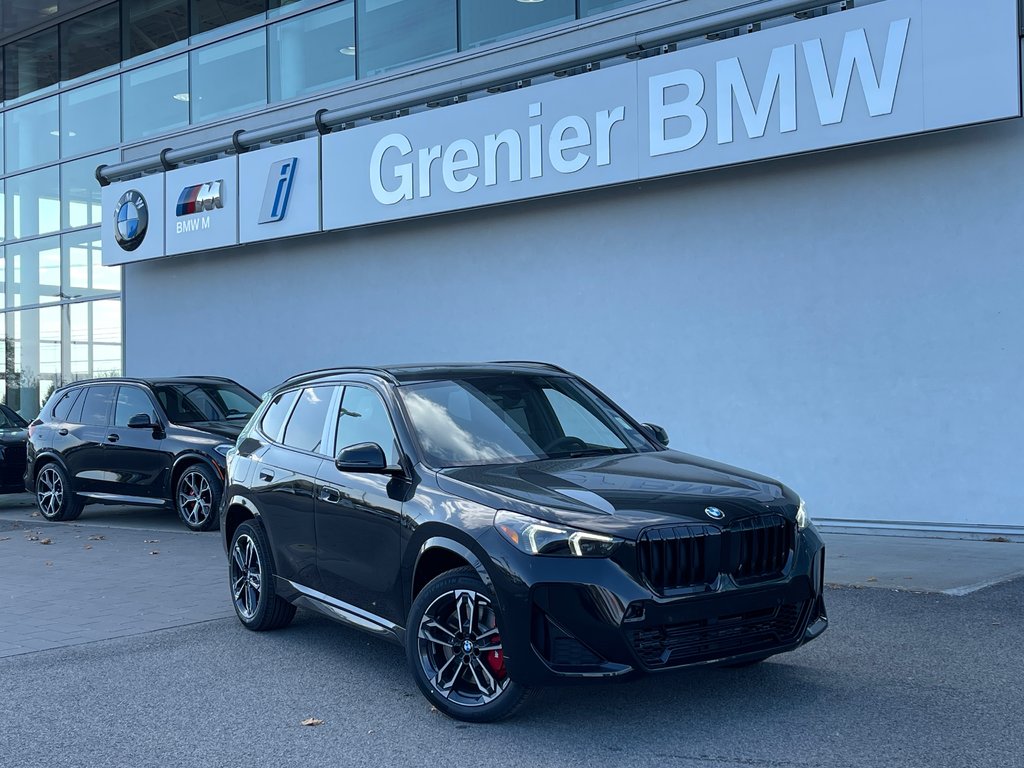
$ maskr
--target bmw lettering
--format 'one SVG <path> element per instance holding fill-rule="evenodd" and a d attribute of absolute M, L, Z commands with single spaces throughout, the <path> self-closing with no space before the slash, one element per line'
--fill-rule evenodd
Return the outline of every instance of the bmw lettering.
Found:
<path fill-rule="evenodd" d="M 143 242 L 148 228 L 148 207 L 144 196 L 136 190 L 128 190 L 119 198 L 115 207 L 115 239 L 118 245 L 125 251 L 133 251 Z"/>
<path fill-rule="evenodd" d="M 274 162 L 270 167 L 269 173 L 258 222 L 262 224 L 280 221 L 285 217 L 291 193 L 298 158 L 292 157 Z"/>
<path fill-rule="evenodd" d="M 176 217 L 182 217 L 205 213 L 223 208 L 222 188 L 224 183 L 222 179 L 187 187 L 180 193 L 176 208 Z M 181 220 L 176 222 L 176 232 L 179 234 L 211 228 L 210 216 L 205 216 Z"/>

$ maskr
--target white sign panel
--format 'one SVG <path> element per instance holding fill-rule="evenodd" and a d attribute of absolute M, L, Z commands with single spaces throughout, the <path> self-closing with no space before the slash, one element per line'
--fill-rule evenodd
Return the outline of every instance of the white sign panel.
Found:
<path fill-rule="evenodd" d="M 237 157 L 231 157 L 198 164 L 165 173 L 165 253 L 169 255 L 227 247 L 238 244 L 238 232 Z"/>
<path fill-rule="evenodd" d="M 258 151 L 239 155 L 239 233 L 241 243 L 291 236 L 320 231 L 320 143 L 318 137 L 274 146 Z"/>
<path fill-rule="evenodd" d="M 102 240 L 102 263 L 109 266 L 156 258 L 164 255 L 164 178 L 162 174 L 155 174 L 130 181 L 106 186 L 102 189 L 101 200 L 103 215 Z"/>

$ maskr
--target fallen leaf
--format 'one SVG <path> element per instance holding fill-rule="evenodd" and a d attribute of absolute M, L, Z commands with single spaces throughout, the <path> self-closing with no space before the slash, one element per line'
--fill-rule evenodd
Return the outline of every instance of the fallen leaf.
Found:
<path fill-rule="evenodd" d="M 151 539 L 149 540 L 144 540 L 143 544 L 144 543 L 159 543 L 159 540 Z"/>
<path fill-rule="evenodd" d="M 86 544 L 84 546 L 85 551 L 86 550 L 90 550 L 92 549 L 92 545 Z"/>
<path fill-rule="evenodd" d="M 304 720 L 299 723 L 303 726 L 319 726 L 324 724 L 324 720 L 311 717 Z"/>
<path fill-rule="evenodd" d="M 40 544 L 44 545 L 48 545 L 52 544 L 52 540 L 48 538 L 47 538 L 40 541 Z"/>
<path fill-rule="evenodd" d="M 865 581 L 870 582 L 876 582 L 879 580 L 875 577 L 870 577 Z"/>
<path fill-rule="evenodd" d="M 431 713 L 436 713 L 440 711 L 433 705 L 431 705 L 430 710 Z"/>
<path fill-rule="evenodd" d="M 87 538 L 90 540 L 103 540 L 106 538 L 102 535 L 91 535 Z"/>
<path fill-rule="evenodd" d="M 0 541 L 5 541 L 10 540 L 11 537 L 0 537 Z"/>
<path fill-rule="evenodd" d="M 149 552 L 150 555 L 158 555 L 159 553 L 159 551 L 154 550 Z"/>
<path fill-rule="evenodd" d="M 52 566 L 54 562 L 50 561 L 45 561 L 45 565 L 48 567 Z"/>
<path fill-rule="evenodd" d="M 39 540 L 39 536 L 35 535 L 31 535 L 26 537 L 26 540 L 31 541 L 37 541 Z"/>
<path fill-rule="evenodd" d="M 32 518 L 33 517 L 38 517 L 40 516 L 38 511 L 35 511 L 31 513 Z"/>
<path fill-rule="evenodd" d="M 1002 536 L 998 536 L 994 537 L 988 538 L 984 540 L 988 542 L 1001 543 L 1010 543 L 1010 539 Z"/>

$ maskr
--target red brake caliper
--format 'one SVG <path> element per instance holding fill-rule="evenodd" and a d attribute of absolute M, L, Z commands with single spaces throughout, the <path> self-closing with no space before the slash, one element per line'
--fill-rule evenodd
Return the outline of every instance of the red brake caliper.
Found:
<path fill-rule="evenodd" d="M 484 657 L 486 662 L 499 681 L 504 679 L 506 672 L 503 651 L 501 650 L 488 651 Z M 495 634 L 487 639 L 488 644 L 501 644 L 500 635 Z"/>

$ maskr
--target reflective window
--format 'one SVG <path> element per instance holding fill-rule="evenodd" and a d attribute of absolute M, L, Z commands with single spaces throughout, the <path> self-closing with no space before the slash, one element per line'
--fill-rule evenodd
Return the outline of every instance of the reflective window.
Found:
<path fill-rule="evenodd" d="M 118 145 L 120 141 L 120 80 L 113 77 L 94 84 L 63 93 L 60 97 L 61 127 L 60 140 L 61 156 L 67 157 Z"/>
<path fill-rule="evenodd" d="M 121 0 L 123 17 L 124 53 L 125 58 L 132 58 L 186 40 L 189 34 L 187 20 L 188 0 Z"/>
<path fill-rule="evenodd" d="M 5 93 L 6 99 L 16 98 L 56 84 L 60 78 L 57 58 L 58 44 L 57 27 L 52 28 L 7 44 L 4 48 L 4 61 Z"/>
<path fill-rule="evenodd" d="M 192 10 L 191 18 L 192 34 L 196 34 L 215 29 L 258 14 L 262 14 L 266 9 L 266 0 L 191 0 Z"/>
<path fill-rule="evenodd" d="M 193 123 L 199 123 L 254 108 L 266 104 L 266 31 L 262 30 L 234 37 L 223 42 L 196 50 L 191 53 L 192 80 L 191 103 Z"/>
<path fill-rule="evenodd" d="M 269 27 L 270 95 L 271 101 L 281 101 L 312 93 L 353 80 L 355 76 L 355 42 L 353 2 L 346 2 L 282 21 Z"/>
<path fill-rule="evenodd" d="M 346 386 L 337 418 L 337 428 L 335 444 L 335 456 L 343 449 L 352 445 L 369 442 L 378 444 L 382 448 L 389 464 L 397 463 L 398 459 L 393 427 L 384 402 L 376 392 L 364 387 Z"/>
<path fill-rule="evenodd" d="M 260 426 L 265 435 L 274 440 L 278 440 L 285 420 L 298 394 L 298 391 L 290 391 L 277 396 L 264 414 Z"/>
<path fill-rule="evenodd" d="M 112 293 L 120 291 L 121 285 L 121 267 L 102 266 L 102 243 L 99 230 L 90 230 L 83 232 L 64 235 L 62 239 L 63 261 L 64 273 L 62 277 L 63 292 L 70 298 Z"/>
<path fill-rule="evenodd" d="M 7 246 L 5 250 L 5 264 L 6 274 L 5 283 L 6 307 L 22 306 L 59 301 L 61 292 L 60 279 L 60 252 L 59 237 L 38 239 Z"/>
<path fill-rule="evenodd" d="M 97 165 L 117 163 L 120 153 L 115 151 L 89 157 L 63 164 L 60 173 L 61 179 L 60 200 L 61 198 L 63 228 L 73 228 L 100 224 L 102 219 L 101 188 L 95 176 Z"/>
<path fill-rule="evenodd" d="M 114 3 L 73 19 L 60 25 L 60 76 L 62 80 L 71 80 L 118 64 L 121 56 L 120 11 L 118 4 Z"/>
<path fill-rule="evenodd" d="M 3 334 L 5 349 L 3 364 L 3 393 L 6 404 L 27 419 L 35 418 L 58 384 L 60 360 L 60 332 L 61 328 L 60 307 L 56 306 L 10 313 L 0 316 L 0 330 Z"/>
<path fill-rule="evenodd" d="M 57 165 L 33 172 L 11 177 L 6 180 L 5 203 L 7 234 L 8 239 L 22 238 L 55 232 L 60 229 L 59 174 Z"/>
<path fill-rule="evenodd" d="M 623 7 L 629 5 L 635 5 L 639 4 L 640 0 L 579 0 L 580 11 L 580 16 L 583 17 Z"/>
<path fill-rule="evenodd" d="M 6 169 L 11 172 L 57 160 L 59 155 L 59 135 L 58 98 L 54 96 L 7 112 L 5 129 Z"/>
<path fill-rule="evenodd" d="M 126 142 L 139 140 L 187 126 L 189 117 L 188 57 L 183 55 L 127 73 L 122 76 L 122 90 L 131 97 L 125 99 L 123 117 L 123 135 Z"/>
<path fill-rule="evenodd" d="M 330 402 L 334 391 L 334 387 L 314 387 L 303 390 L 289 420 L 282 443 L 291 447 L 312 452 L 323 453 L 322 436 L 326 425 Z"/>
<path fill-rule="evenodd" d="M 6 238 L 6 228 L 5 230 L 6 216 L 5 191 L 6 185 L 4 180 L 0 179 L 0 243 Z M 0 248 L 0 257 L 2 257 L 2 248 Z"/>
<path fill-rule="evenodd" d="M 110 385 L 87 386 L 82 409 L 81 423 L 86 425 L 103 426 L 107 425 L 111 401 L 113 399 L 115 387 Z"/>
<path fill-rule="evenodd" d="M 360 76 L 370 76 L 398 67 L 456 51 L 456 0 L 358 0 L 359 23 L 357 44 Z"/>
<path fill-rule="evenodd" d="M 0 113 L 0 175 L 5 172 L 3 147 L 4 125 L 4 113 Z M 0 240 L 2 240 L 2 231 L 0 231 Z M 2 72 L 0 72 L 0 78 L 2 78 Z M 0 95 L 0 100 L 2 100 L 2 95 Z M 1 56 L 0 60 L 2 60 Z"/>
<path fill-rule="evenodd" d="M 80 389 L 72 389 L 62 395 L 60 399 L 53 407 L 51 414 L 54 421 L 61 422 L 66 421 L 82 390 Z"/>
<path fill-rule="evenodd" d="M 547 0 L 543 2 L 507 2 L 497 3 L 492 0 L 461 0 L 459 24 L 460 34 L 460 46 L 464 49 L 523 34 L 529 31 L 576 19 L 576 0 Z"/>
<path fill-rule="evenodd" d="M 120 298 L 66 305 L 61 308 L 69 312 L 69 341 L 68 348 L 69 364 L 68 379 L 75 380 L 86 378 L 116 376 L 121 375 L 122 365 L 121 303 Z"/>
<path fill-rule="evenodd" d="M 120 386 L 115 407 L 114 426 L 127 427 L 130 419 L 137 415 L 143 414 L 147 415 L 152 423 L 157 423 L 157 417 L 151 400 L 147 393 L 139 387 L 131 386 Z"/>

